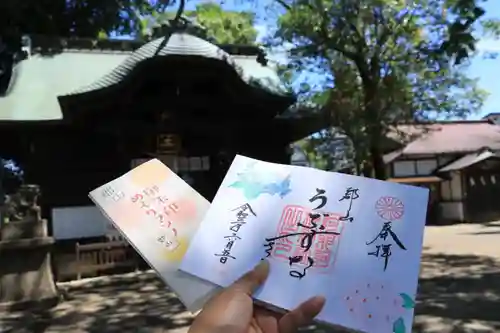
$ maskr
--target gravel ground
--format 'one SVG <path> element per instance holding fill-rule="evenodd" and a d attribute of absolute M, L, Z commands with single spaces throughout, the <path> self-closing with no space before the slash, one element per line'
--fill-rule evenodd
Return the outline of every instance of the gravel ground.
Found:
<path fill-rule="evenodd" d="M 413 332 L 447 333 L 500 332 L 500 222 L 477 225 L 466 225 L 427 227 L 415 322 Z M 155 332 L 186 333 L 194 316 L 186 312 L 172 293 L 165 289 L 162 283 L 150 272 L 88 279 L 58 285 L 63 292 L 63 299 L 55 308 L 32 311 L 0 313 L 0 332 L 27 333 L 119 332 Z M 308 332 L 333 332 L 324 328 L 312 326 L 304 330 Z"/>

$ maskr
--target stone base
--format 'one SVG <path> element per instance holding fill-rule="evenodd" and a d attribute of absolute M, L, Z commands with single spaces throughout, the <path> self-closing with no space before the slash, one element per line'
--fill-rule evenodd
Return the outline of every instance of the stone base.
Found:
<path fill-rule="evenodd" d="M 6 201 L 0 203 L 1 222 L 4 222 L 4 216 L 8 219 L 7 223 L 0 223 L 0 303 L 3 308 L 13 309 L 17 307 L 24 308 L 35 305 L 43 306 L 45 302 L 57 301 L 58 295 L 53 277 L 50 259 L 50 253 L 54 238 L 48 236 L 47 220 L 40 218 L 40 207 L 36 204 L 41 189 L 36 185 L 23 184 L 17 192 L 6 196 Z"/>
<path fill-rule="evenodd" d="M 39 221 L 35 220 L 31 221 L 29 219 L 22 221 L 16 221 L 3 224 L 0 230 L 0 238 L 2 241 L 13 240 L 40 238 L 47 236 L 47 225 L 45 220 L 41 220 Z"/>
<path fill-rule="evenodd" d="M 57 299 L 58 296 L 52 273 L 50 261 L 50 246 L 55 241 L 50 237 L 39 237 L 41 238 L 0 241 L 0 303 L 5 303 L 5 306 L 11 307 L 16 303 L 22 303 L 37 302 L 48 299 Z"/>

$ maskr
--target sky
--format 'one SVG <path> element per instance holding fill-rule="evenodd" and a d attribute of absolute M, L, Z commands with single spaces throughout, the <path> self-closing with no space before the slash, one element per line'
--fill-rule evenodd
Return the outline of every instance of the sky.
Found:
<path fill-rule="evenodd" d="M 500 40 L 496 40 L 492 38 L 481 38 L 477 45 L 478 55 L 471 59 L 471 64 L 468 70 L 469 77 L 478 78 L 478 86 L 487 91 L 489 95 L 479 113 L 469 117 L 469 119 L 479 119 L 490 113 L 496 112 L 500 112 L 500 56 L 496 59 L 489 59 L 484 56 L 485 52 L 498 52 L 500 55 Z M 269 12 L 265 9 L 269 7 L 273 0 L 256 0 L 252 1 L 238 0 L 226 0 L 222 2 L 222 7 L 227 10 L 241 10 L 252 11 L 256 13 L 256 23 L 255 27 L 259 33 L 259 38 L 264 37 L 269 30 L 272 29 L 272 20 L 269 20 Z M 485 18 L 500 18 L 500 0 L 488 0 L 483 6 L 486 11 Z M 279 62 L 283 62 L 286 57 L 282 49 L 269 57 Z M 187 0 L 187 9 L 194 9 L 195 5 L 205 1 L 195 0 Z"/>
<path fill-rule="evenodd" d="M 477 77 L 479 80 L 479 87 L 486 90 L 490 94 L 482 108 L 481 112 L 477 115 L 471 117 L 471 119 L 479 119 L 486 114 L 494 112 L 500 112 L 500 57 L 496 59 L 484 59 L 484 57 L 479 56 L 472 60 L 472 63 L 469 69 L 469 75 L 472 77 Z M 484 39 L 479 41 L 477 47 L 480 52 L 500 52 L 500 40 Z M 486 10 L 487 16 L 493 18 L 500 18 L 500 1 L 496 0 L 489 0 L 484 7 Z M 493 16 L 495 12 L 497 16 Z"/>

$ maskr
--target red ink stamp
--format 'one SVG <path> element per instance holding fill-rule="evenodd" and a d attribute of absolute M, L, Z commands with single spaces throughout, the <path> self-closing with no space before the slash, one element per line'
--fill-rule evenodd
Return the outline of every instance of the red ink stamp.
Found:
<path fill-rule="evenodd" d="M 330 232 L 341 233 L 343 223 L 338 219 L 343 215 L 332 213 L 321 213 L 320 217 L 316 218 L 312 221 L 310 214 L 320 214 L 309 208 L 297 205 L 287 205 L 283 210 L 277 229 L 277 236 L 290 236 L 277 239 L 275 244 L 271 253 L 272 258 L 288 262 L 290 257 L 298 256 L 302 257 L 301 261 L 296 263 L 298 265 L 309 266 L 308 257 L 314 259 L 314 264 L 311 269 L 327 270 L 332 267 L 335 260 L 340 239 L 340 235 L 323 233 L 315 234 L 313 238 L 313 243 L 309 250 L 305 251 L 301 246 L 301 242 L 305 234 L 310 233 L 314 226 L 312 222 L 316 224 L 316 230 L 319 232 Z M 320 230 L 321 226 L 325 227 Z"/>
<path fill-rule="evenodd" d="M 393 221 L 398 220 L 402 218 L 404 214 L 404 206 L 403 202 L 399 199 L 395 197 L 385 196 L 378 199 L 375 205 L 376 212 L 381 218 L 387 221 Z"/>

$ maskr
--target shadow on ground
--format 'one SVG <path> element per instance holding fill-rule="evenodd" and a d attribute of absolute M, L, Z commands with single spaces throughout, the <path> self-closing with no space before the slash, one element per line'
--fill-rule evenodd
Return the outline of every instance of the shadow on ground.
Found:
<path fill-rule="evenodd" d="M 499 235 L 500 233 L 500 223 L 498 222 L 489 222 L 481 224 L 477 225 L 480 226 L 479 231 L 469 232 L 464 234 L 473 235 Z"/>
<path fill-rule="evenodd" d="M 65 290 L 65 298 L 56 308 L 27 312 L 11 312 L 1 316 L 0 322 L 3 326 L 1 332 L 23 333 L 90 332 L 100 333 L 109 332 L 166 332 L 177 333 L 186 332 L 192 320 L 192 316 L 188 313 L 172 293 L 166 290 L 162 282 L 155 278 L 154 274 L 149 272 L 139 275 L 130 275 L 118 276 L 62 285 Z M 424 254 L 417 301 L 416 315 L 413 332 L 451 333 L 500 332 L 500 262 L 488 257 L 438 254 Z M 341 332 L 323 327 L 311 326 L 301 332 Z"/>
<path fill-rule="evenodd" d="M 61 284 L 62 300 L 59 305 L 51 309 L 42 309 L 20 312 L 12 312 L 0 319 L 1 332 L 23 333 L 32 332 L 36 333 L 49 332 L 93 332 L 97 333 L 132 332 L 185 332 L 191 323 L 192 317 L 174 295 L 166 289 L 164 284 L 151 273 L 147 272 L 141 275 L 133 274 L 94 279 L 87 281 Z"/>
<path fill-rule="evenodd" d="M 487 333 L 500 332 L 500 262 L 488 257 L 480 256 L 433 254 L 424 254 L 422 258 L 421 276 L 419 282 L 415 320 L 412 333 Z M 316 332 L 335 333 L 340 332 L 322 327 L 311 328 L 305 331 L 309 333 Z"/>
<path fill-rule="evenodd" d="M 481 332 L 500 332 L 500 262 L 489 257 L 466 255 L 423 254 L 422 263 L 422 269 L 419 284 L 415 322 L 413 332 L 440 332 L 444 333 Z"/>

